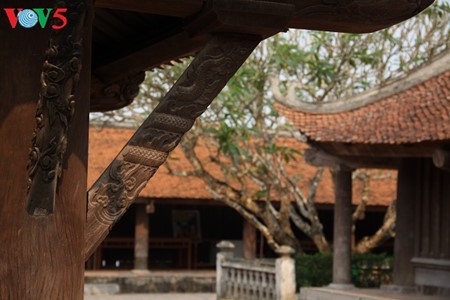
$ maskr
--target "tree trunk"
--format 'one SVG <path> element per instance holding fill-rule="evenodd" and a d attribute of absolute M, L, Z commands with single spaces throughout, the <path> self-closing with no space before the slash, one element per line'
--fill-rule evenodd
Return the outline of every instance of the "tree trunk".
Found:
<path fill-rule="evenodd" d="M 396 222 L 396 214 L 395 201 L 393 201 L 387 209 L 382 226 L 379 228 L 375 234 L 369 237 L 364 237 L 356 246 L 354 250 L 355 253 L 368 253 L 373 249 L 379 246 L 388 239 L 394 236 L 394 230 Z"/>

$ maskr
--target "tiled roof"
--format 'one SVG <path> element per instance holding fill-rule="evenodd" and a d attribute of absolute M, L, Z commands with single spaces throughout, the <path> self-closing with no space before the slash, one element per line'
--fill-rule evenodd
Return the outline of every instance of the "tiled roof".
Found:
<path fill-rule="evenodd" d="M 164 199 L 196 199 L 208 201 L 213 201 L 211 195 L 202 180 L 194 177 L 181 177 L 169 174 L 168 170 L 162 166 L 141 193 L 140 197 L 146 197 Z M 127 129 L 107 128 L 100 129 L 90 128 L 89 155 L 88 186 L 91 186 L 122 148 L 135 131 Z M 372 180 L 370 186 L 370 205 L 386 205 L 395 198 L 396 192 L 396 172 L 390 171 L 384 171 L 382 178 Z M 314 175 L 316 168 L 308 164 L 301 158 L 298 162 L 294 162 L 289 165 L 287 171 L 292 174 L 301 174 L 300 187 L 307 196 L 308 181 Z M 319 186 L 316 198 L 317 203 L 326 204 L 330 204 L 334 203 L 333 186 L 330 173 L 326 170 L 324 177 Z M 190 164 L 184 156 L 179 148 L 176 148 L 169 157 L 174 168 L 180 170 L 188 170 L 191 168 Z M 285 139 L 281 142 L 298 149 L 305 149 L 307 145 L 292 139 Z M 362 186 L 359 180 L 354 183 L 354 203 L 359 203 Z M 198 152 L 200 158 L 206 158 L 209 151 L 205 148 L 201 148 Z M 214 169 L 210 171 L 216 174 L 220 173 L 220 170 Z"/>
<path fill-rule="evenodd" d="M 367 102 L 362 106 L 349 108 L 343 111 L 324 112 L 316 113 L 278 104 L 278 108 L 281 114 L 291 121 L 310 141 L 327 142 L 371 144 L 392 144 L 415 143 L 429 141 L 450 140 L 450 59 L 447 58 L 448 65 L 444 65 L 447 70 L 430 77 L 429 66 L 417 71 L 412 75 L 390 85 L 378 90 L 376 94 L 372 90 L 367 97 L 378 98 Z M 404 89 L 405 85 L 410 85 L 413 80 L 418 82 Z M 393 92 L 387 96 L 386 90 Z"/>

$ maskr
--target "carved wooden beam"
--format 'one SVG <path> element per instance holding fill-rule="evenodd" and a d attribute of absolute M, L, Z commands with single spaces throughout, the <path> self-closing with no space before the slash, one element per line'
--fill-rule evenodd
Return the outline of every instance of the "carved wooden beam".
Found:
<path fill-rule="evenodd" d="M 71 118 L 74 112 L 75 103 L 74 102 L 76 89 L 78 84 L 81 67 L 81 46 L 84 23 L 88 6 L 85 0 L 61 0 L 56 2 L 56 8 L 67 9 L 67 25 L 61 29 L 53 29 L 51 35 L 41 76 L 41 87 L 36 114 L 36 127 L 33 133 L 32 144 L 29 154 L 28 171 L 28 200 L 27 209 L 28 213 L 35 216 L 44 216 L 50 214 L 54 211 L 54 205 L 58 180 L 62 172 L 62 162 L 67 144 L 67 133 Z M 63 26 L 56 22 L 53 26 Z"/>
<path fill-rule="evenodd" d="M 89 191 L 89 196 L 85 249 L 86 260 L 106 236 L 112 227 L 121 217 L 169 154 L 177 145 L 183 136 L 193 125 L 196 118 L 201 115 L 261 40 L 257 36 L 237 36 L 219 35 L 211 39 L 155 109 Z"/>
<path fill-rule="evenodd" d="M 146 69 L 150 69 L 175 59 L 193 54 L 202 48 L 209 37 L 203 36 L 193 39 L 187 32 L 183 30 L 167 37 L 122 57 L 109 62 L 102 63 L 101 65 L 94 66 L 93 73 L 103 82 L 108 84 L 114 82 L 123 78 L 125 72 L 128 74 L 134 74 Z"/>
<path fill-rule="evenodd" d="M 105 85 L 99 79 L 94 76 L 91 79 L 91 96 L 90 111 L 102 111 L 118 109 L 130 104 L 139 93 L 139 87 L 145 78 L 145 71 L 141 71 L 137 73 L 123 78 L 111 84 Z"/>

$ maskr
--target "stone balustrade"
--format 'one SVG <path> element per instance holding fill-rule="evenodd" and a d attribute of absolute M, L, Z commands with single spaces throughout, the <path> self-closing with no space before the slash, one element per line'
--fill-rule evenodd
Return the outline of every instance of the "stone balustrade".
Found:
<path fill-rule="evenodd" d="M 295 300 L 295 266 L 293 258 L 290 256 L 294 253 L 293 248 L 282 246 L 277 253 L 281 256 L 275 260 L 265 259 L 248 260 L 241 258 L 236 258 L 233 254 L 234 246 L 231 242 L 223 241 L 216 246 L 220 249 L 217 255 L 217 282 L 216 291 L 218 300 L 232 299 L 241 300 Z"/>

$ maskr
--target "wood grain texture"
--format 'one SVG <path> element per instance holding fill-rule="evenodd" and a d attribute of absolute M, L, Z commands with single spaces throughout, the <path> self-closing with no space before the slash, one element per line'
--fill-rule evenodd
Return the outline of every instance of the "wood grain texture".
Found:
<path fill-rule="evenodd" d="M 182 57 L 194 54 L 205 45 L 211 35 L 218 33 L 243 34 L 251 34 L 266 38 L 289 28 L 335 31 L 359 33 L 376 31 L 400 22 L 417 14 L 431 4 L 434 0 L 389 0 L 375 1 L 353 0 L 263 0 L 112 0 L 99 0 L 95 3 L 97 16 L 94 25 L 94 59 L 93 74 L 100 80 L 94 84 L 93 90 L 100 90 L 113 83 L 148 69 L 160 66 Z M 104 111 L 127 105 L 126 101 L 93 95 L 92 111 Z"/>
<path fill-rule="evenodd" d="M 151 14 L 159 14 L 168 16 L 187 17 L 195 13 L 200 10 L 205 1 L 206 0 L 173 0 L 169 1 L 165 0 L 153 0 L 149 1 L 135 0 L 96 0 L 96 7 L 122 10 L 138 12 L 143 12 Z"/>
<path fill-rule="evenodd" d="M 90 78 L 90 68 L 89 59 L 85 59 L 78 92 L 76 97 L 77 103 L 72 128 L 68 132 L 69 144 L 62 165 L 65 172 L 57 189 L 55 213 L 48 217 L 33 217 L 26 212 L 27 167 L 28 152 L 30 145 L 30 138 L 35 125 L 36 104 L 40 87 L 40 74 L 50 32 L 38 29 L 14 31 L 7 27 L 7 22 L 0 22 L 0 36 L 2 43 L 0 50 L 0 58 L 2 65 L 0 72 L 0 226 L 0 300 L 30 299 L 37 300 L 60 299 L 83 299 L 84 258 L 82 254 L 84 235 L 86 200 L 87 144 Z M 90 57 L 90 36 L 87 32 L 89 38 L 85 39 L 86 58 Z M 36 7 L 42 6 L 42 1 L 30 1 L 28 5 Z"/>
<path fill-rule="evenodd" d="M 28 175 L 28 201 L 27 210 L 31 215 L 40 216 L 45 216 L 53 213 L 58 182 L 62 174 L 62 162 L 67 146 L 67 134 L 75 108 L 75 93 L 80 78 L 82 49 L 82 38 L 87 8 L 85 0 L 73 0 L 69 1 L 60 1 L 56 3 L 55 8 L 63 8 L 70 12 L 70 20 L 64 28 L 59 30 L 52 30 L 48 46 L 45 52 L 46 58 L 43 64 L 41 76 L 41 88 L 35 116 L 36 126 L 32 136 L 32 144 L 29 152 Z"/>
<path fill-rule="evenodd" d="M 166 159 L 168 155 L 177 145 L 185 133 L 193 126 L 195 119 L 201 115 L 258 44 L 261 38 L 253 36 L 237 36 L 219 35 L 212 38 L 205 47 L 196 57 L 191 64 L 122 150 L 89 191 L 89 198 L 87 222 L 85 252 L 87 259 L 106 236 L 112 227 L 120 218 L 137 197 L 142 189 L 154 174 L 158 168 Z"/>

